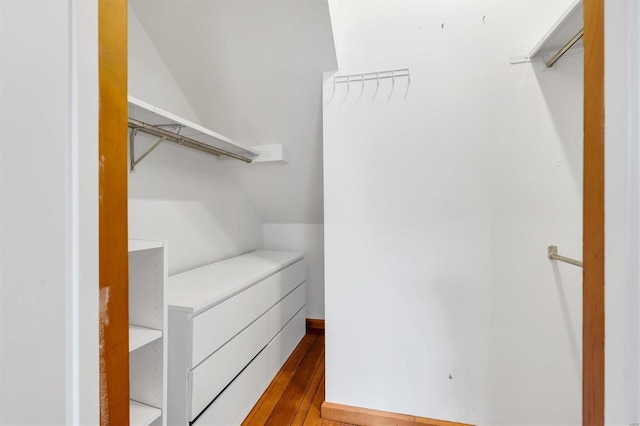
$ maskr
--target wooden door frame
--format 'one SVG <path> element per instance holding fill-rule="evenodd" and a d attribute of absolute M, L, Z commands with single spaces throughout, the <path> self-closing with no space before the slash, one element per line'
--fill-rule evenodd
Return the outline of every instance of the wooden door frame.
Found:
<path fill-rule="evenodd" d="M 583 263 L 583 374 L 582 397 L 582 419 L 583 425 L 593 426 L 604 425 L 605 379 L 605 286 L 604 249 L 605 245 L 604 222 L 604 124 L 605 117 L 604 104 L 604 0 L 584 0 L 584 44 L 585 48 L 584 71 L 584 134 Z"/>
<path fill-rule="evenodd" d="M 129 425 L 129 366 L 128 333 L 128 280 L 127 155 L 127 33 L 128 26 L 127 0 L 98 0 L 99 94 L 99 269 L 100 313 L 99 317 L 100 349 L 100 425 Z"/>

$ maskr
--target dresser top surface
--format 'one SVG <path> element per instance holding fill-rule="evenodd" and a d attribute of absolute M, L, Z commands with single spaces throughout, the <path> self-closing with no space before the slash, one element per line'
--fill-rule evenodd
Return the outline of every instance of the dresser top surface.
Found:
<path fill-rule="evenodd" d="M 250 253 L 207 265 L 169 277 L 167 289 L 167 297 L 169 309 L 195 314 L 227 299 L 271 275 L 298 261 L 304 257 L 304 253 L 291 251 L 258 250 Z"/>

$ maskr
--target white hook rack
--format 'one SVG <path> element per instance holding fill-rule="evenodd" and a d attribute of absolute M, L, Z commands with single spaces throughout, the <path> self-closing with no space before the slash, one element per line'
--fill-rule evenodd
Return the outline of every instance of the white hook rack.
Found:
<path fill-rule="evenodd" d="M 389 97 L 392 95 L 395 85 L 396 79 L 398 78 L 407 77 L 407 91 L 411 81 L 409 68 L 404 68 L 402 69 L 398 69 L 383 71 L 336 76 L 334 76 L 333 82 L 333 92 L 335 95 L 335 88 L 337 84 L 347 84 L 347 90 L 342 102 L 346 101 L 350 91 L 351 82 L 359 82 L 362 86 L 360 94 L 360 99 L 364 90 L 365 81 L 376 81 L 376 90 L 373 99 L 376 97 L 380 84 L 380 80 L 387 79 L 392 79 L 392 85 Z"/>

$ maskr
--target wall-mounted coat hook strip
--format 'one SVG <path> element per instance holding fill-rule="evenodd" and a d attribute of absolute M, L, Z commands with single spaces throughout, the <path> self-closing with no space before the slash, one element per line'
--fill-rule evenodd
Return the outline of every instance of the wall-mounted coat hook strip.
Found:
<path fill-rule="evenodd" d="M 559 255 L 558 252 L 557 246 L 552 245 L 548 247 L 548 258 L 552 260 L 556 260 L 571 264 L 576 266 L 583 267 L 583 262 L 563 256 Z"/>
<path fill-rule="evenodd" d="M 396 79 L 406 77 L 407 79 L 407 90 L 410 83 L 410 72 L 409 68 L 402 68 L 404 69 L 399 69 L 384 71 L 335 76 L 333 82 L 333 92 L 335 95 L 335 88 L 337 84 L 347 84 L 347 90 L 342 102 L 346 101 L 350 91 L 351 83 L 359 83 L 361 87 L 359 99 L 361 98 L 364 91 L 365 81 L 376 81 L 376 90 L 373 99 L 376 97 L 380 84 L 380 80 L 387 79 L 392 79 L 392 84 L 389 96 L 390 98 L 396 83 Z"/>

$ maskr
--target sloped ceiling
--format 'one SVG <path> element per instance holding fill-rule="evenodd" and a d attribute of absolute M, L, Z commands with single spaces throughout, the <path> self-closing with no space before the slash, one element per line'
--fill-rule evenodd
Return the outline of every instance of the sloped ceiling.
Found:
<path fill-rule="evenodd" d="M 265 223 L 323 223 L 322 172 L 322 72 L 338 69 L 327 0 L 250 1 L 180 0 L 130 0 L 131 7 L 160 53 L 177 82 L 204 125 L 247 145 L 283 143 L 289 161 L 287 165 L 268 164 L 245 166 L 213 163 L 211 167 L 230 167 L 233 177 L 255 202 Z"/>

